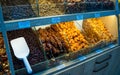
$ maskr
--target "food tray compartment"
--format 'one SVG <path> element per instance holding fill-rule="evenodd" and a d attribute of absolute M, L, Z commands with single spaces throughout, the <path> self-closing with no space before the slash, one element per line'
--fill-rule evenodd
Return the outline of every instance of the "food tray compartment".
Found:
<path fill-rule="evenodd" d="M 41 1 L 39 4 L 39 16 L 49 16 L 62 15 L 65 13 L 65 7 L 63 3 L 57 4 L 59 3 L 51 3 L 53 2 L 49 3 L 50 2 L 41 4 L 40 5 Z"/>
<path fill-rule="evenodd" d="M 39 1 L 33 0 L 28 1 L 31 3 L 29 4 L 35 4 L 37 7 L 38 12 L 39 16 L 51 16 L 60 15 L 64 14 L 64 3 L 59 3 L 53 0 L 37 0 Z"/>
<path fill-rule="evenodd" d="M 11 20 L 22 19 L 36 17 L 37 15 L 36 14 L 38 10 L 37 10 L 35 5 L 30 5 L 30 3 L 26 0 L 16 0 L 18 1 L 14 0 L 10 1 L 12 0 L 1 0 L 1 4 L 4 18 L 4 20 Z M 32 8 L 33 7 L 35 8 Z"/>
<path fill-rule="evenodd" d="M 43 46 L 45 53 L 49 62 L 48 64 L 50 69 L 50 67 L 53 67 L 59 65 L 61 62 L 66 61 L 65 57 L 66 59 L 66 55 L 64 54 L 68 53 L 68 52 L 63 44 L 64 44 L 64 42 L 61 37 L 59 33 L 55 32 L 50 25 L 45 25 L 47 26 L 37 26 L 35 27 L 38 34 L 39 38 L 40 41 Z"/>
<path fill-rule="evenodd" d="M 46 60 L 46 59 L 43 49 L 42 51 L 42 47 L 40 43 L 39 44 L 39 39 L 38 39 L 35 31 L 34 28 L 25 28 L 27 29 L 23 29 L 10 31 L 7 32 L 9 42 L 9 44 L 11 40 L 16 38 L 23 37 L 24 37 L 27 43 L 30 50 L 30 53 L 28 57 L 27 57 L 30 64 L 33 70 L 33 73 L 35 73 L 46 69 L 48 64 Z M 22 73 L 26 75 L 27 74 L 26 69 L 22 60 L 17 59 L 14 54 L 12 48 L 10 44 L 10 49 L 12 57 L 14 68 L 16 74 L 19 75 Z"/>
<path fill-rule="evenodd" d="M 32 17 L 36 17 L 36 14 L 35 13 L 37 13 L 35 10 L 37 9 L 34 9 L 34 11 L 33 10 L 31 6 L 31 5 L 18 5 L 18 6 L 3 6 L 2 9 L 3 11 L 4 20 L 16 20 L 16 19 L 25 19 L 25 18 L 32 18 Z M 35 11 L 35 12 L 34 12 Z"/>
<path fill-rule="evenodd" d="M 83 29 L 82 33 L 83 33 L 86 39 L 86 41 L 87 39 L 92 46 L 93 44 L 92 51 L 103 48 L 104 47 L 106 47 L 110 44 L 117 44 L 117 38 L 118 36 L 117 31 L 117 27 L 116 23 L 117 25 L 116 21 L 117 23 L 116 16 L 112 15 L 114 16 L 109 16 L 105 17 L 97 18 L 88 19 L 84 20 L 83 25 L 82 24 Z"/>
<path fill-rule="evenodd" d="M 81 35 L 82 36 L 84 37 L 82 37 L 80 38 L 83 38 L 84 42 L 81 44 L 85 44 L 83 45 L 87 44 L 86 45 L 86 47 L 81 48 L 77 50 L 73 51 L 68 54 L 69 55 L 68 59 L 71 60 L 73 60 L 79 57 L 80 56 L 88 54 L 91 52 L 92 47 L 89 43 L 84 43 L 88 41 L 87 40 L 85 41 L 85 37 L 84 36 L 82 32 L 83 28 L 82 30 L 82 26 L 81 26 L 83 21 L 81 20 L 77 21 L 74 21 L 74 25 L 76 30 L 77 30 L 79 34 L 78 33 L 78 38 L 80 33 Z M 80 40 L 76 42 L 82 41 L 83 40 Z M 75 28 L 73 26 L 72 28 Z M 65 37 L 69 38 L 67 36 Z M 72 25 L 71 24 L 71 26 L 72 26 Z M 75 29 L 72 29 L 73 30 Z M 71 32 L 71 34 L 72 34 L 72 33 Z M 68 39 L 68 40 L 69 40 L 70 39 Z M 74 40 L 75 40 L 75 39 L 74 38 Z M 80 45 L 79 44 L 79 46 L 80 46 Z M 87 47 L 87 45 L 88 45 L 88 46 Z"/>
<path fill-rule="evenodd" d="M 66 10 L 65 8 L 66 12 L 64 13 L 68 14 L 77 13 L 81 13 L 86 12 L 86 6 L 85 2 L 77 2 L 75 3 L 70 3 L 66 4 Z"/>
<path fill-rule="evenodd" d="M 114 2 L 112 1 L 108 1 L 104 2 L 82 2 L 68 3 L 66 6 L 66 12 L 67 14 L 78 13 L 88 12 L 99 11 L 110 10 L 114 10 L 115 8 Z"/>
<path fill-rule="evenodd" d="M 72 27 L 72 24 L 74 29 L 74 27 L 73 22 L 72 22 L 67 23 L 69 22 L 64 23 L 60 23 L 53 25 L 39 26 L 36 27 L 36 29 L 38 32 L 39 34 L 39 29 L 41 29 L 39 28 L 49 30 L 49 28 L 51 28 L 56 29 L 56 33 L 54 34 L 59 34 L 57 33 L 61 34 L 60 38 L 61 36 L 67 45 L 68 44 L 67 46 L 66 44 L 66 48 L 68 51 L 67 53 L 66 51 L 64 55 L 64 53 L 60 56 L 54 58 L 54 56 L 51 60 L 50 58 L 50 64 L 51 62 L 53 63 L 49 65 L 53 66 L 54 64 L 55 66 L 54 61 L 56 64 L 60 64 L 60 62 L 64 61 L 62 62 L 68 61 L 74 58 L 76 58 L 80 55 L 82 55 L 86 54 L 90 52 L 90 48 L 92 47 L 86 47 L 79 50 L 74 51 L 70 50 L 70 46 L 69 45 L 74 45 L 72 44 L 70 44 L 69 40 L 70 41 L 70 39 L 68 39 L 68 37 L 69 35 L 68 36 L 66 32 L 67 32 L 66 30 L 68 30 L 68 29 L 64 29 L 67 28 L 71 25 Z M 81 28 L 77 25 L 75 28 L 75 30 L 77 30 L 79 36 L 80 29 L 76 29 L 78 28 L 76 27 Z M 37 35 L 41 36 L 42 35 L 43 36 L 42 34 L 46 34 L 48 33 L 44 33 L 47 31 L 43 31 L 42 30 L 41 35 L 40 34 Z M 40 38 L 40 41 L 43 41 L 43 38 Z M 70 34 L 74 33 L 72 31 L 71 33 L 69 29 Z M 73 36 L 74 37 L 74 35 L 73 35 L 70 36 L 72 37 Z M 68 27 L 66 27 L 67 25 L 68 23 Z M 50 38 L 49 40 L 51 40 Z M 69 46 L 69 48 L 67 47 Z M 49 33 L 50 35 L 50 32 Z"/>

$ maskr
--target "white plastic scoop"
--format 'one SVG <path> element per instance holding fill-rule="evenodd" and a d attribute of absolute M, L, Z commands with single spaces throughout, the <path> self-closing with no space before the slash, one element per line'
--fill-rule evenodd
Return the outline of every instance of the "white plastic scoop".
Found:
<path fill-rule="evenodd" d="M 21 38 L 17 38 L 10 41 L 11 45 L 13 49 L 14 54 L 18 59 L 23 60 L 28 73 L 31 74 L 32 73 L 32 69 L 27 59 L 27 55 L 28 56 L 30 52 L 27 44 L 24 38 L 25 37 L 19 37 Z"/>

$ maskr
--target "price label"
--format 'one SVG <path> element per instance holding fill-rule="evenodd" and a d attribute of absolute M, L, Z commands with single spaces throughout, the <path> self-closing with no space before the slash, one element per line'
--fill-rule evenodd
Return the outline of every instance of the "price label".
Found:
<path fill-rule="evenodd" d="M 86 59 L 86 56 L 83 56 L 79 57 L 79 60 L 82 61 Z"/>
<path fill-rule="evenodd" d="M 30 27 L 30 21 L 25 21 L 23 22 L 19 22 L 18 24 L 20 29 L 21 28 L 25 28 Z"/>
<path fill-rule="evenodd" d="M 97 18 L 100 17 L 100 13 L 95 13 L 95 17 Z"/>
<path fill-rule="evenodd" d="M 77 20 L 83 20 L 83 15 L 78 15 L 76 16 Z"/>
<path fill-rule="evenodd" d="M 60 21 L 60 17 L 55 17 L 57 18 L 52 18 L 52 23 L 59 23 Z"/>
<path fill-rule="evenodd" d="M 65 64 L 64 64 L 57 66 L 56 69 L 59 70 L 65 67 Z"/>
<path fill-rule="evenodd" d="M 110 47 L 108 48 L 114 48 L 116 46 L 112 44 L 108 46 Z"/>
<path fill-rule="evenodd" d="M 104 51 L 100 49 L 95 51 L 97 52 L 95 53 L 99 53 L 98 54 L 103 52 Z"/>

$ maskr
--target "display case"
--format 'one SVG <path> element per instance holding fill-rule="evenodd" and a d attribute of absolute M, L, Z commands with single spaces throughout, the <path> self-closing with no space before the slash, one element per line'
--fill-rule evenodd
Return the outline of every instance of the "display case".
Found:
<path fill-rule="evenodd" d="M 89 1 L 85 0 L 59 0 L 55 1 L 57 0 L 43 0 L 45 1 L 39 0 L 25 0 L 13 1 L 5 0 L 7 1 L 1 0 L 1 4 L 3 9 L 3 15 L 5 16 L 5 20 L 13 20 L 18 19 L 29 18 L 39 16 L 49 16 L 62 15 L 66 14 L 81 13 L 89 12 L 102 11 L 111 10 L 115 10 L 115 0 L 88 0 Z M 27 11 L 24 11 L 25 10 Z M 9 13 L 6 13 L 7 12 Z M 23 14 L 25 15 L 22 15 Z"/>
<path fill-rule="evenodd" d="M 101 11 L 110 10 L 114 10 L 115 8 L 115 0 L 43 0 L 45 1 L 39 0 L 30 0 L 31 5 L 32 4 L 36 4 L 38 6 L 38 10 L 39 16 L 48 16 L 61 15 L 68 14 L 79 13 L 90 12 Z"/>
<path fill-rule="evenodd" d="M 21 0 L 17 2 L 7 1 L 1 0 L 0 15 L 1 20 L 0 25 L 0 31 L 1 31 L 3 35 L 4 41 L 3 46 L 5 43 L 5 47 L 8 58 L 8 60 L 10 68 L 10 72 L 8 71 L 3 73 L 10 73 L 13 75 L 20 75 L 22 74 L 27 75 L 28 73 L 22 61 L 16 58 L 13 52 L 13 50 L 11 46 L 10 41 L 16 38 L 23 37 L 24 37 L 27 43 L 30 50 L 30 53 L 28 57 L 27 57 L 33 72 L 32 74 L 42 75 L 51 74 L 56 74 L 60 71 L 65 69 L 66 68 L 76 65 L 76 64 L 84 62 L 93 57 L 95 57 L 111 49 L 112 51 L 115 48 L 119 47 L 119 24 L 118 9 L 117 11 L 118 5 L 118 1 L 110 0 L 70 0 L 72 1 L 66 0 L 45 0 L 41 2 L 41 0 L 35 0 L 23 1 Z M 9 69 L 8 64 L 7 65 L 7 69 Z"/>

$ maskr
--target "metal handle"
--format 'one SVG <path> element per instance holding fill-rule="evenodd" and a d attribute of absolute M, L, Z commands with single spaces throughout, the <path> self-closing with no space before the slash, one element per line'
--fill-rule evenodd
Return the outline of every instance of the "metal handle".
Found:
<path fill-rule="evenodd" d="M 109 57 L 101 61 L 97 62 L 94 63 L 96 64 L 100 64 L 110 59 L 111 59 L 112 55 L 109 55 Z"/>
<path fill-rule="evenodd" d="M 109 63 L 108 62 L 105 64 L 106 65 L 96 70 L 93 70 L 93 72 L 98 72 L 104 69 L 109 66 Z"/>

